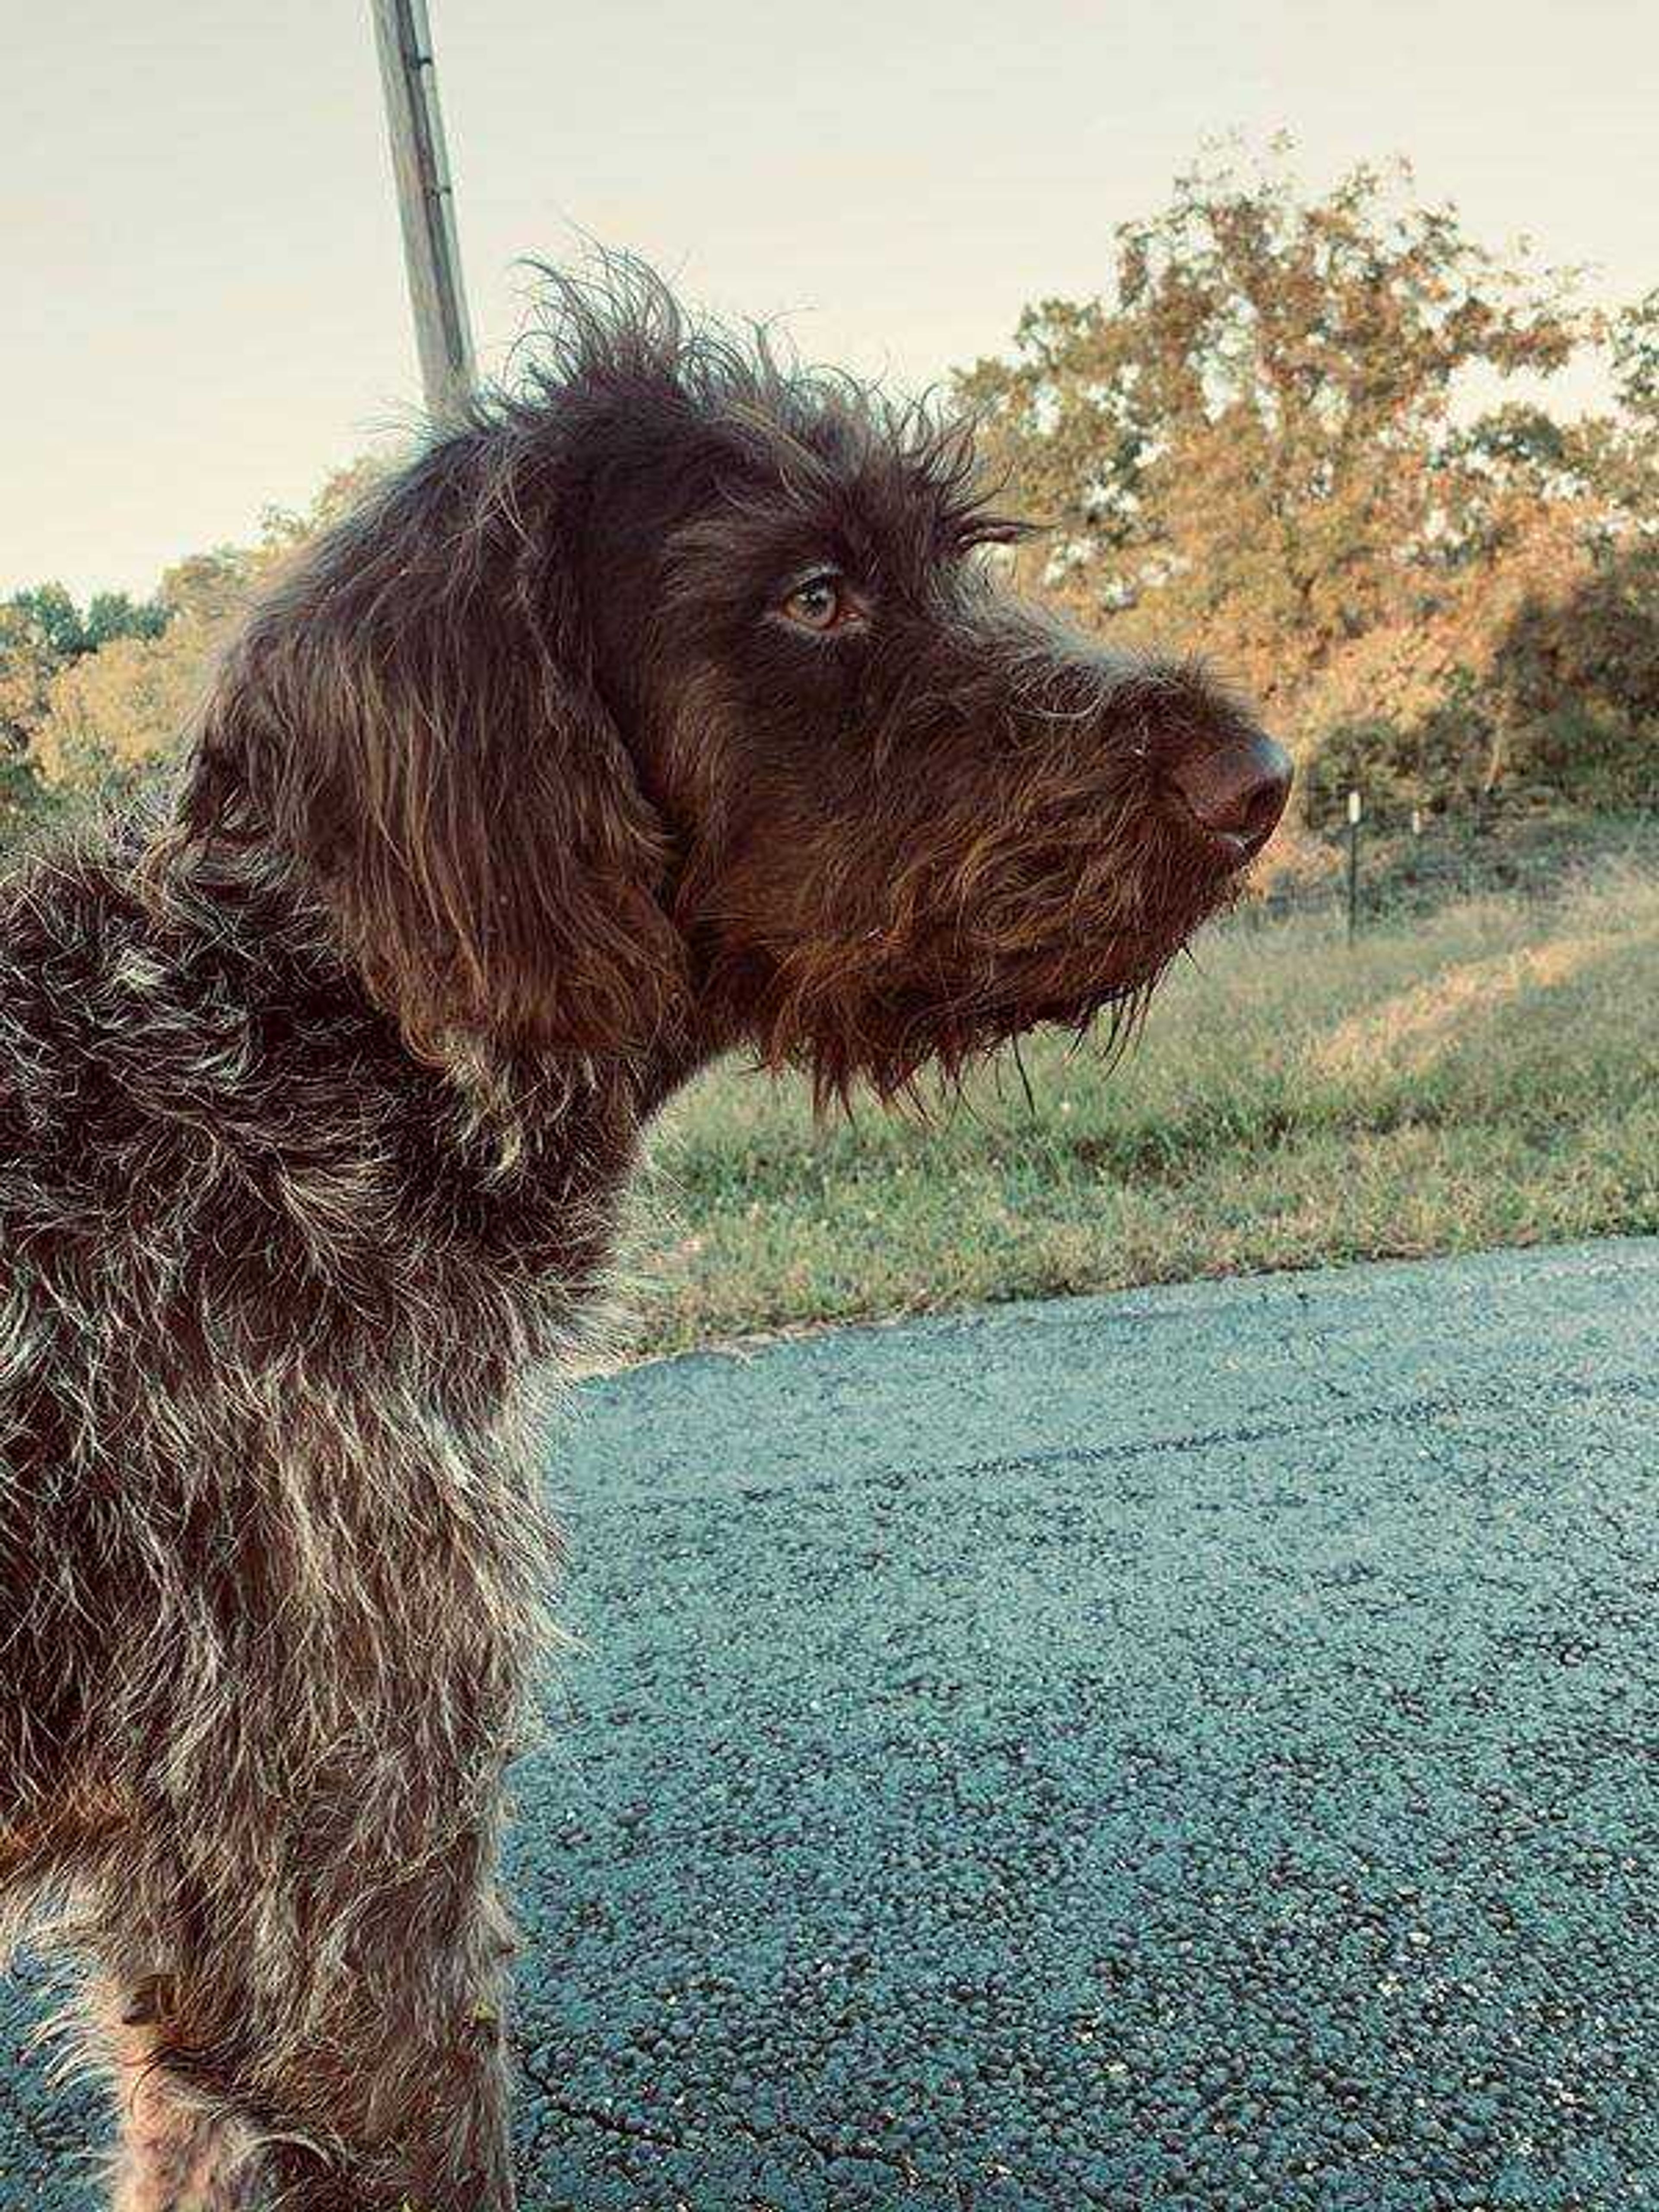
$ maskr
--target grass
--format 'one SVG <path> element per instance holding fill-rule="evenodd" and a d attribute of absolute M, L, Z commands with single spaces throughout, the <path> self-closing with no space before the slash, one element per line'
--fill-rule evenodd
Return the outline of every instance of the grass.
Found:
<path fill-rule="evenodd" d="M 1493 892 L 1376 922 L 1351 951 L 1331 911 L 1264 921 L 1241 917 L 1209 933 L 1160 994 L 1139 1050 L 1115 1070 L 1046 1035 L 1022 1048 L 1035 1105 L 1006 1058 L 975 1080 L 964 1102 L 927 1126 L 861 1109 L 854 1120 L 814 1124 L 803 1086 L 723 1066 L 691 1088 L 665 1118 L 629 1237 L 633 1350 L 649 1354 L 805 1325 L 1194 1277 L 1659 1229 L 1659 872 L 1617 861 L 1539 900 Z"/>

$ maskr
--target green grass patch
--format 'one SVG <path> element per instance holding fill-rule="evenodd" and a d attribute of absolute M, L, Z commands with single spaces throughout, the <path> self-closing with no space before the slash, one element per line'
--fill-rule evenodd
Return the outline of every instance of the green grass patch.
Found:
<path fill-rule="evenodd" d="M 664 1118 L 628 1243 L 629 1346 L 646 1354 L 812 1324 L 1224 1273 L 1659 1229 L 1659 877 L 1613 865 L 1545 901 L 1493 893 L 1376 925 L 1350 951 L 1330 914 L 1235 921 L 1208 933 L 1159 994 L 1139 1049 L 1114 1069 L 1062 1037 L 1036 1036 L 1022 1048 L 1035 1105 L 1006 1054 L 926 1124 L 863 1108 L 851 1119 L 815 1123 L 803 1085 L 724 1065 L 690 1088 Z"/>

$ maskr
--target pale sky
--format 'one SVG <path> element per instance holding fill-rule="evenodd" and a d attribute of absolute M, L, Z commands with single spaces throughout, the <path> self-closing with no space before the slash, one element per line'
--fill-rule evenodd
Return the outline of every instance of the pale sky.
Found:
<path fill-rule="evenodd" d="M 1254 145 L 1289 129 L 1311 185 L 1361 159 L 1409 155 L 1425 196 L 1456 201 L 1475 234 L 1498 246 L 1527 234 L 1547 260 L 1592 264 L 1596 295 L 1617 301 L 1659 285 L 1659 9 L 1648 0 L 1399 0 L 1366 7 L 1338 0 L 429 0 L 467 281 L 483 367 L 497 364 L 520 320 L 518 256 L 573 257 L 580 233 L 646 253 L 701 300 L 738 313 L 788 314 L 800 350 L 916 384 L 1005 344 L 1025 301 L 1102 289 L 1115 222 L 1155 210 L 1206 140 L 1236 131 Z M 8 185 L 0 215 L 0 591 L 48 578 L 146 592 L 178 555 L 252 535 L 264 504 L 305 505 L 326 472 L 407 418 L 419 392 L 368 14 L 353 0 L 0 0 Z"/>

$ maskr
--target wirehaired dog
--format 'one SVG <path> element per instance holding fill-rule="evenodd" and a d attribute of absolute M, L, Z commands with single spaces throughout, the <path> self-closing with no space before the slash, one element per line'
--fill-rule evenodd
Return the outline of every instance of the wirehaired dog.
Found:
<path fill-rule="evenodd" d="M 176 793 L 164 806 L 18 864 L 0 904 L 0 1875 L 15 1919 L 45 1913 L 79 1947 L 125 2117 L 114 2197 L 123 2211 L 500 2212 L 511 2203 L 502 2022 L 509 1925 L 493 1881 L 506 1765 L 524 1720 L 556 1543 L 537 1504 L 538 1380 L 573 1342 L 603 1277 L 620 1194 L 650 1115 L 693 1072 L 728 1049 L 806 1068 L 826 1098 L 866 1084 L 885 1099 L 1030 1027 L 1134 1007 L 1277 821 L 1287 788 L 1285 757 L 1194 667 L 1121 659 L 1005 593 L 985 553 L 1014 532 L 976 497 L 967 438 L 837 377 L 805 373 L 683 316 L 654 278 L 625 267 L 599 290 L 558 284 L 545 349 L 518 389 L 488 399 L 301 557 L 253 612 L 220 667 Z"/>

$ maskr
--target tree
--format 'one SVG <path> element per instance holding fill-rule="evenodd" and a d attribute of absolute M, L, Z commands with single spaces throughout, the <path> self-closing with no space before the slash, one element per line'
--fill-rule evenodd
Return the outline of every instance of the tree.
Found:
<path fill-rule="evenodd" d="M 63 584 L 52 582 L 19 591 L 0 605 L 0 753 L 24 756 L 48 713 L 53 683 L 60 672 L 118 637 L 157 638 L 167 625 L 170 611 L 159 600 L 137 603 L 124 591 L 94 594 L 83 615 Z M 0 811 L 13 813 L 26 798 L 29 781 L 9 772 Z"/>
<path fill-rule="evenodd" d="M 51 680 L 63 662 L 55 653 L 30 609 L 18 604 L 23 594 L 0 606 L 0 755 L 21 755 L 26 750 L 45 711 Z"/>
<path fill-rule="evenodd" d="M 174 749 L 185 732 L 199 696 L 215 638 L 213 628 L 195 617 L 176 618 L 157 638 L 124 635 L 58 671 L 50 687 L 46 710 L 34 732 L 31 757 L 47 787 L 100 785 L 125 780 Z"/>
<path fill-rule="evenodd" d="M 1280 167 L 1249 179 L 1224 166 L 1187 173 L 1163 215 L 1120 227 L 1111 291 L 1092 301 L 1047 301 L 1022 318 L 1012 362 L 982 362 L 962 382 L 1020 489 L 1059 526 L 1049 576 L 1085 613 L 1118 619 L 1121 629 L 1200 641 L 1271 702 L 1293 691 L 1352 639 L 1405 613 L 1455 529 L 1459 484 L 1437 465 L 1455 393 L 1471 373 L 1556 368 L 1583 333 L 1563 281 L 1500 262 L 1467 239 L 1453 211 L 1412 204 L 1408 172 L 1358 168 L 1319 200 L 1304 200 Z"/>
<path fill-rule="evenodd" d="M 345 511 L 385 466 L 366 459 L 329 477 L 311 510 L 299 515 L 272 508 L 264 517 L 260 542 L 252 547 L 222 546 L 186 557 L 166 571 L 155 600 L 137 606 L 123 594 L 99 594 L 82 621 L 60 587 L 48 587 L 45 611 L 31 603 L 29 635 L 51 635 L 65 649 L 9 663 L 0 629 L 0 715 L 8 713 L 4 670 L 11 664 L 19 696 L 15 726 L 23 732 L 32 769 L 47 793 L 124 782 L 176 748 L 188 731 L 216 646 L 272 568 Z"/>
<path fill-rule="evenodd" d="M 10 635 L 25 634 L 55 665 L 68 663 L 119 636 L 156 637 L 166 626 L 169 611 L 159 599 L 136 603 L 125 591 L 105 591 L 94 594 L 83 615 L 63 584 L 52 582 L 16 592 L 4 605 L 3 611 L 10 619 Z"/>
<path fill-rule="evenodd" d="M 68 661 L 87 649 L 83 620 L 70 594 L 61 583 L 50 582 L 16 592 L 6 604 L 6 611 L 21 631 L 40 652 L 56 664 Z"/>

